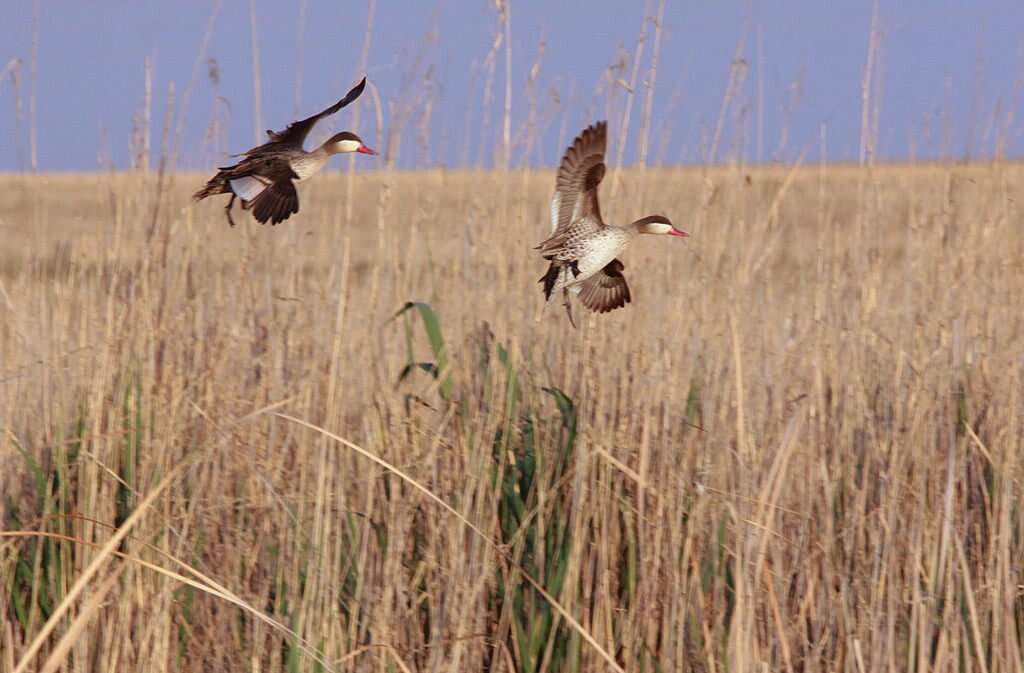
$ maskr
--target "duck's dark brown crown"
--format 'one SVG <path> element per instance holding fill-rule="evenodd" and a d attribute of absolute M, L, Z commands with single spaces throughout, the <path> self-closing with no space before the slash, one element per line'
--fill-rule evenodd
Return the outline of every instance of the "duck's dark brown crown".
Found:
<path fill-rule="evenodd" d="M 354 133 L 349 131 L 344 131 L 334 134 L 328 141 L 328 143 L 335 143 L 347 140 L 355 141 L 363 145 L 363 143 L 360 137 Z"/>

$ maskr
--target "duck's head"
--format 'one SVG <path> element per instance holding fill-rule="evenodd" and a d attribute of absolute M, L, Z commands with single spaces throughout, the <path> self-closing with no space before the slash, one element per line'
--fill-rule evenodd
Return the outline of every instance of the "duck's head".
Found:
<path fill-rule="evenodd" d="M 688 237 L 687 233 L 674 227 L 674 226 L 668 218 L 662 215 L 650 215 L 633 222 L 633 226 L 639 233 L 646 234 L 668 235 L 682 237 Z"/>
<path fill-rule="evenodd" d="M 358 135 L 349 131 L 344 131 L 334 135 L 324 143 L 324 147 L 332 154 L 357 152 L 372 155 L 377 155 L 376 151 L 366 146 Z"/>

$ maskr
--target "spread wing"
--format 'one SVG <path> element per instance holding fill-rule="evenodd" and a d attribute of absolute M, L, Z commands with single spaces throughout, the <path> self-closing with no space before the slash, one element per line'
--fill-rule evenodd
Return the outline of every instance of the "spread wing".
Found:
<path fill-rule="evenodd" d="M 263 224 L 270 220 L 274 225 L 287 219 L 290 215 L 299 211 L 299 202 L 297 192 L 291 179 L 286 178 L 270 184 L 257 195 L 253 200 L 248 203 L 256 220 Z"/>
<path fill-rule="evenodd" d="M 619 259 L 613 259 L 600 271 L 596 273 L 581 284 L 579 295 L 580 300 L 588 309 L 600 313 L 605 313 L 624 306 L 631 301 L 631 297 L 628 285 L 622 273 L 624 265 Z"/>
<path fill-rule="evenodd" d="M 341 99 L 333 105 L 320 112 L 305 119 L 291 123 L 284 130 L 278 131 L 267 130 L 269 142 L 259 147 L 253 148 L 244 154 L 248 155 L 272 144 L 279 146 L 285 145 L 295 147 L 302 148 L 308 134 L 319 120 L 337 112 L 358 98 L 363 91 L 366 81 L 365 77 Z"/>
<path fill-rule="evenodd" d="M 259 157 L 247 159 L 234 167 L 227 167 L 222 173 L 232 192 L 242 199 L 243 209 L 251 209 L 254 216 L 260 223 L 266 223 L 269 219 L 273 225 L 283 221 L 293 214 L 299 211 L 298 195 L 293 182 L 298 177 L 287 162 L 279 157 Z"/>
<path fill-rule="evenodd" d="M 604 157 L 607 141 L 607 122 L 601 121 L 586 128 L 566 151 L 562 159 L 556 178 L 556 190 L 551 203 L 552 231 L 557 235 L 575 221 L 585 216 L 593 215 L 599 223 L 601 219 L 598 201 L 597 189 L 605 173 Z"/>

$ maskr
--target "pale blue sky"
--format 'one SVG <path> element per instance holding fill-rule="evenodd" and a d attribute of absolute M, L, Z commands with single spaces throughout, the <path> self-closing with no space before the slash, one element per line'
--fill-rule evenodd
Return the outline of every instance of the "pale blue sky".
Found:
<path fill-rule="evenodd" d="M 779 0 L 775 2 L 667 0 L 655 99 L 651 161 L 696 163 L 706 161 L 738 43 L 745 37 L 746 80 L 727 119 L 716 157 L 792 161 L 803 152 L 817 161 L 822 124 L 827 128 L 829 160 L 857 160 L 861 121 L 860 83 L 866 58 L 872 7 L 870 0 Z M 889 159 L 992 156 L 999 134 L 1005 135 L 1007 155 L 1024 157 L 1024 128 L 1019 113 L 1024 97 L 1024 7 L 1019 0 L 881 0 L 879 156 Z M 169 81 L 174 81 L 178 103 L 188 84 L 214 2 L 39 0 L 38 153 L 40 170 L 92 170 L 104 162 L 127 168 L 133 115 L 142 108 L 144 58 L 150 56 L 154 67 L 153 146 L 157 152 Z M 420 63 L 420 74 L 428 69 L 435 92 L 425 154 L 418 140 L 422 109 L 416 111 L 403 136 L 398 165 L 489 163 L 500 133 L 500 123 L 482 129 L 482 63 L 490 50 L 496 19 L 493 3 L 482 0 L 378 0 L 366 74 L 380 91 L 385 129 L 397 122 L 402 103 L 416 97 L 403 75 Z M 644 14 L 644 0 L 512 0 L 512 133 L 523 127 L 527 115 L 526 80 L 541 40 L 547 44 L 536 87 L 544 134 L 528 160 L 535 165 L 553 165 L 569 135 L 605 113 L 604 94 L 597 94 L 603 72 L 619 58 L 621 46 L 632 56 Z M 237 152 L 254 144 L 254 116 L 248 0 L 223 0 L 183 123 L 179 167 L 206 167 L 221 159 L 204 139 L 214 108 L 214 91 L 206 75 L 206 57 L 217 61 L 229 151 Z M 300 114 L 305 116 L 335 101 L 356 81 L 369 1 L 307 0 Z M 283 127 L 295 113 L 300 2 L 255 1 L 262 73 L 263 127 Z M 24 60 L 20 82 L 25 118 L 18 126 L 11 76 L 0 81 L 0 171 L 28 166 L 28 63 L 31 55 L 32 1 L 8 0 L 0 30 L 0 69 L 16 57 Z M 376 131 L 371 95 L 363 94 L 359 132 L 371 146 L 382 142 Z M 504 52 L 499 52 L 492 120 L 500 116 L 504 85 Z M 625 161 L 636 161 L 640 99 L 634 107 Z M 351 128 L 352 107 L 334 118 L 338 128 Z M 640 73 L 645 76 L 654 37 L 649 33 Z M 757 122 L 758 90 L 763 91 L 760 142 Z M 523 161 L 525 146 L 513 147 L 513 164 Z M 621 116 L 622 89 L 614 110 Z"/>

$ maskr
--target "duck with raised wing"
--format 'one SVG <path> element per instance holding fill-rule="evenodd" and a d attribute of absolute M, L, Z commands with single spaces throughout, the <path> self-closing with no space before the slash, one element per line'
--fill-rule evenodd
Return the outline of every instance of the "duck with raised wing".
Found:
<path fill-rule="evenodd" d="M 618 258 L 637 234 L 651 234 L 687 237 L 687 233 L 675 228 L 669 219 L 662 215 L 649 215 L 624 226 L 605 224 L 601 216 L 598 199 L 598 187 L 605 173 L 604 157 L 607 141 L 607 122 L 601 121 L 587 127 L 564 153 L 556 178 L 556 189 L 551 202 L 552 235 L 536 248 L 550 264 L 548 270 L 540 279 L 546 300 L 537 315 L 538 322 L 545 307 L 561 292 L 570 323 L 575 327 L 569 296 L 570 291 L 577 294 L 584 306 L 594 312 L 605 313 L 624 306 L 631 301 L 630 289 L 623 274 L 624 265 Z"/>
<path fill-rule="evenodd" d="M 365 145 L 356 134 L 348 131 L 335 134 L 313 151 L 306 151 L 303 147 L 305 139 L 319 120 L 338 111 L 357 99 L 365 88 L 365 78 L 350 90 L 341 100 L 317 114 L 290 124 L 283 131 L 266 130 L 269 141 L 243 153 L 244 159 L 233 165 L 221 168 L 193 198 L 198 201 L 213 195 L 230 194 L 231 198 L 225 208 L 229 223 L 234 226 L 231 209 L 236 198 L 240 199 L 243 210 L 251 209 L 254 217 L 263 225 L 268 221 L 275 225 L 299 211 L 299 201 L 295 183 L 304 181 L 322 169 L 333 154 L 357 152 L 372 155 L 378 154 Z"/>

